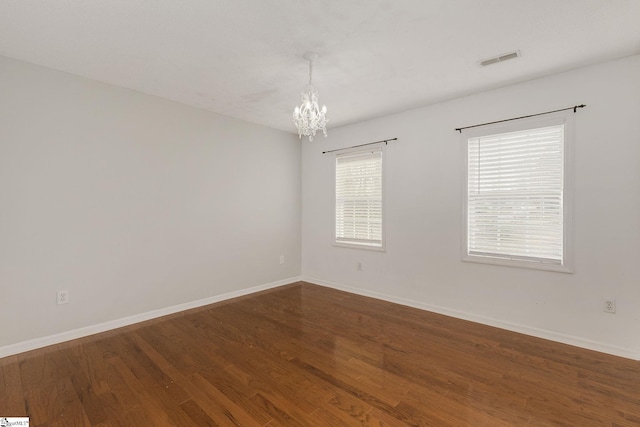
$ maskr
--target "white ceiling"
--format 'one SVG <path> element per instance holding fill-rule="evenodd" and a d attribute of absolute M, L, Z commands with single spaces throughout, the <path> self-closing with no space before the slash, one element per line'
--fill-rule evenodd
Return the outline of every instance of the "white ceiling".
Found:
<path fill-rule="evenodd" d="M 290 116 L 308 79 L 308 64 L 302 55 L 310 50 L 318 53 L 313 80 L 320 92 L 320 101 L 328 107 L 331 128 L 594 63 L 640 53 L 640 0 L 122 0 L 1 0 L 0 5 L 0 54 L 176 101 L 286 131 L 296 132 Z M 519 59 L 481 68 L 477 61 L 519 49 L 523 55 Z"/>

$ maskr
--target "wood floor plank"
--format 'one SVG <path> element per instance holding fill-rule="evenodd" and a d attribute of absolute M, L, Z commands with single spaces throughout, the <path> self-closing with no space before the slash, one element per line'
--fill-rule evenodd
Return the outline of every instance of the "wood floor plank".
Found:
<path fill-rule="evenodd" d="M 197 373 L 193 373 L 187 376 L 171 363 L 138 333 L 134 332 L 132 337 L 137 346 L 158 366 L 162 369 L 169 378 L 188 393 L 189 399 L 179 404 L 183 411 L 198 425 L 233 425 L 251 427 L 259 427 L 272 419 L 270 417 L 262 422 L 256 421 L 251 414 L 230 400 L 221 392 Z"/>
<path fill-rule="evenodd" d="M 166 350 L 162 345 L 163 340 L 156 341 L 157 335 L 150 337 L 149 342 L 141 335 L 145 332 L 139 330 L 140 334 L 134 334 L 134 338 L 137 344 L 166 371 L 169 376 L 179 381 L 196 401 L 203 399 L 203 391 L 194 389 L 192 381 L 188 378 L 196 374 L 205 378 L 211 383 L 215 385 L 220 395 L 219 400 L 238 402 L 245 412 L 258 421 L 261 426 L 271 420 L 271 416 L 261 411 L 258 407 L 251 404 L 249 398 L 254 395 L 257 391 L 249 389 L 249 382 L 256 382 L 243 374 L 240 379 L 228 370 L 234 366 L 219 356 L 220 349 L 209 344 L 202 345 L 196 342 L 192 344 L 193 349 L 187 353 L 181 352 L 182 356 L 190 355 L 189 360 L 185 362 L 183 357 L 175 357 L 176 364 L 170 364 L 165 360 L 163 355 Z M 219 409 L 214 402 L 212 412 Z M 193 335 L 193 330 L 187 332 Z M 206 395 L 204 401 L 210 398 Z M 153 344 L 159 345 L 156 349 Z M 207 350 L 202 352 L 203 347 Z M 205 411 L 209 410 L 205 407 Z"/>
<path fill-rule="evenodd" d="M 127 364 L 119 358 L 113 358 L 110 362 L 113 366 L 117 368 L 119 374 L 130 389 L 136 394 L 137 398 L 140 403 L 131 408 L 127 412 L 142 420 L 137 425 L 171 425 L 167 423 L 174 422 L 167 410 L 165 399 L 158 398 L 158 384 L 152 381 L 147 377 L 141 380 L 136 377 Z M 112 415 L 111 419 L 116 419 L 120 417 Z"/>
<path fill-rule="evenodd" d="M 405 427 L 418 425 L 415 423 L 409 424 L 405 423 L 390 415 L 375 408 L 371 408 L 373 409 L 366 415 L 365 419 L 362 423 L 362 426 L 371 427 Z"/>
<path fill-rule="evenodd" d="M 71 427 L 90 427 L 91 423 L 86 414 L 83 406 L 76 393 L 70 377 L 66 377 L 59 380 L 56 384 L 57 396 L 58 394 L 61 405 L 60 409 L 57 415 L 57 422 L 50 425 L 52 425 Z"/>
<path fill-rule="evenodd" d="M 26 416 L 27 413 L 23 396 L 22 380 L 20 374 L 18 356 L 14 355 L 1 359 L 0 368 L 0 413 L 3 416 Z"/>
<path fill-rule="evenodd" d="M 180 404 L 181 408 L 198 427 L 212 427 L 220 425 L 214 421 L 197 403 L 192 400 L 189 400 Z"/>
<path fill-rule="evenodd" d="M 212 384 L 198 374 L 192 374 L 187 380 L 190 385 L 190 389 L 197 400 L 203 406 L 208 407 L 207 412 L 215 421 L 221 425 L 231 425 L 243 427 L 257 427 L 265 424 L 264 420 L 259 418 L 254 418 L 255 411 L 246 411 L 245 408 L 232 401 Z M 212 407 L 211 402 L 215 402 L 216 407 Z M 270 417 L 267 422 L 271 420 Z"/>
<path fill-rule="evenodd" d="M 47 385 L 51 385 L 55 383 L 56 372 L 55 372 L 53 360 L 48 356 L 56 352 L 52 351 L 35 355 L 32 357 L 25 357 L 19 356 L 19 365 L 22 385 L 25 392 L 35 388 L 41 388 Z"/>
<path fill-rule="evenodd" d="M 59 397 L 55 384 L 46 382 L 40 387 L 30 387 L 24 394 L 26 408 L 30 418 L 30 423 L 37 427 L 42 426 L 48 426 L 57 423 L 59 414 L 63 411 L 63 403 Z"/>
<path fill-rule="evenodd" d="M 281 426 L 608 426 L 627 427 L 640 425 L 640 362 L 594 352 L 357 295 L 301 282 L 22 354 L 0 359 L 0 416 L 29 416 L 33 426 L 71 427 L 210 426 L 276 427 Z"/>

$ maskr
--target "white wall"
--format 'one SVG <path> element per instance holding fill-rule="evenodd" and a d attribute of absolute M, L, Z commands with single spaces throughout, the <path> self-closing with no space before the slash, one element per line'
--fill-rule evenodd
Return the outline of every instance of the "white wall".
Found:
<path fill-rule="evenodd" d="M 236 294 L 253 287 L 287 282 L 300 276 L 300 143 L 296 136 L 63 73 L 0 57 L 0 355 L 24 350 L 47 342 L 42 338 L 77 330 L 92 332 L 91 327 L 121 319 L 221 295 Z M 57 289 L 69 290 L 70 304 L 57 306 L 55 302 Z M 19 345 L 30 340 L 37 340 L 34 345 Z M 280 266 L 279 255 L 285 255 L 285 263 Z"/>
<path fill-rule="evenodd" d="M 302 273 L 305 280 L 370 295 L 615 354 L 640 359 L 640 55 L 573 71 L 333 130 L 328 139 L 302 145 Z M 587 107 L 576 114 L 574 219 L 575 274 L 568 274 L 461 262 L 462 202 L 462 141 L 453 128 L 571 106 L 585 102 Z M 332 246 L 333 182 L 333 156 L 320 154 L 324 150 L 349 146 L 398 136 L 387 148 L 387 249 L 385 253 Z M 604 314 L 601 306 L 605 298 L 617 299 L 617 314 Z M 362 262 L 363 271 L 356 271 L 357 262 Z"/>

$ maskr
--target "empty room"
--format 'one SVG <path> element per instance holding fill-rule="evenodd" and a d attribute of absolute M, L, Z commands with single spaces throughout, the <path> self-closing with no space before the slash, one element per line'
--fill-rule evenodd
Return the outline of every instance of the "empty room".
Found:
<path fill-rule="evenodd" d="M 640 426 L 640 0 L 182 0 L 3 0 L 0 7 L 0 427 L 132 426 Z"/>

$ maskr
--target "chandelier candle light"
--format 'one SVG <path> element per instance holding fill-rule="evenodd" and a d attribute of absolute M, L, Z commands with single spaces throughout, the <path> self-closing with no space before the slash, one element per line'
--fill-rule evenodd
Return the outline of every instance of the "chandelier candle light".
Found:
<path fill-rule="evenodd" d="M 301 94 L 302 105 L 295 107 L 293 114 L 293 120 L 297 128 L 300 140 L 303 135 L 309 137 L 309 141 L 313 141 L 313 137 L 320 128 L 326 138 L 327 132 L 326 125 L 329 120 L 325 117 L 327 109 L 324 104 L 320 110 L 318 103 L 318 90 L 312 84 L 313 61 L 317 58 L 317 54 L 312 53 L 308 53 L 304 56 L 309 62 L 309 83 L 304 89 Z"/>

